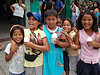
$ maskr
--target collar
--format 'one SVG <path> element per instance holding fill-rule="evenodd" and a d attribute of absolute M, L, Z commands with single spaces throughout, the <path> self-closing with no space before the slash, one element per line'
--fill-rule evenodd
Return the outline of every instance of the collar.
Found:
<path fill-rule="evenodd" d="M 49 29 L 47 25 L 46 27 L 50 34 L 51 33 L 56 33 L 57 32 L 59 27 L 57 26 L 56 25 L 56 29 L 54 30 Z"/>

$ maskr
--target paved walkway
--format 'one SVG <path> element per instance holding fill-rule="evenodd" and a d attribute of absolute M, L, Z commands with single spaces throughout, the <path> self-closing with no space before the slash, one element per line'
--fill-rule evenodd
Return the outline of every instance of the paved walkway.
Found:
<path fill-rule="evenodd" d="M 1 41 L 4 45 L 3 49 L 0 51 L 0 75 L 10 75 L 8 74 L 9 72 L 9 62 L 6 62 L 5 60 L 5 56 L 4 51 L 6 47 L 6 46 L 9 42 L 9 36 L 10 38 L 9 33 L 9 32 L 11 25 L 11 20 L 2 19 L 2 21 L 0 18 L 0 43 Z"/>

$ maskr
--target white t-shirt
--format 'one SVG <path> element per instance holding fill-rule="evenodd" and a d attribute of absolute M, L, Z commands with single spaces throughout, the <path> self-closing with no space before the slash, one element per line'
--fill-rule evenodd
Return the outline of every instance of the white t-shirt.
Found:
<path fill-rule="evenodd" d="M 20 7 L 18 3 L 16 3 L 11 6 L 13 6 L 15 10 L 13 14 L 15 16 L 22 17 L 22 19 L 24 14 L 24 10 L 21 6 Z M 26 6 L 24 4 L 21 5 Z"/>
<path fill-rule="evenodd" d="M 80 12 L 79 8 L 76 6 L 76 16 L 79 16 Z"/>
<path fill-rule="evenodd" d="M 16 51 L 15 53 L 10 61 L 9 71 L 12 73 L 17 74 L 19 74 L 25 71 L 25 69 L 23 65 L 24 65 L 24 49 L 23 45 L 20 45 L 18 51 L 17 49 L 17 53 Z M 10 52 L 10 47 L 11 43 L 9 43 L 6 48 L 5 51 L 5 53 L 9 54 Z"/>
<path fill-rule="evenodd" d="M 72 11 L 72 16 L 75 16 L 76 14 L 76 12 Z M 73 10 L 75 6 L 76 9 L 76 5 L 75 4 L 72 8 Z"/>

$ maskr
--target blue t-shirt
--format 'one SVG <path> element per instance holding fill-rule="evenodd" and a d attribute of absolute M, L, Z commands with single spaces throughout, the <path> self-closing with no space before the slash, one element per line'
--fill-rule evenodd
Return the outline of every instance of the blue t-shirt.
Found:
<path fill-rule="evenodd" d="M 54 8 L 58 13 L 60 11 L 63 6 L 63 2 L 59 0 L 57 1 L 59 2 L 55 2 L 54 4 Z"/>

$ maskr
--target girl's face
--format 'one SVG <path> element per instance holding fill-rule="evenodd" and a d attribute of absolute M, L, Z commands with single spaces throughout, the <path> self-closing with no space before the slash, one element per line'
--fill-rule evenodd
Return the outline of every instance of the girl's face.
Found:
<path fill-rule="evenodd" d="M 97 3 L 95 1 L 94 6 L 95 7 L 97 7 Z"/>
<path fill-rule="evenodd" d="M 69 21 L 67 20 L 65 20 L 63 24 L 63 29 L 69 33 L 70 31 L 71 33 L 71 25 Z"/>
<path fill-rule="evenodd" d="M 28 20 L 28 22 L 30 29 L 37 29 L 38 26 L 40 22 L 33 17 L 35 16 L 30 16 Z"/>
<path fill-rule="evenodd" d="M 47 24 L 50 29 L 52 29 L 56 28 L 57 18 L 54 16 L 47 16 L 45 19 Z"/>
<path fill-rule="evenodd" d="M 72 6 L 74 6 L 74 2 L 72 2 Z"/>
<path fill-rule="evenodd" d="M 17 3 L 22 3 L 22 0 L 18 0 L 20 1 Z"/>
<path fill-rule="evenodd" d="M 23 38 L 23 35 L 19 29 L 15 30 L 14 31 L 12 37 L 12 38 L 16 43 L 20 44 Z"/>
<path fill-rule="evenodd" d="M 86 6 L 88 4 L 85 2 L 83 2 L 83 6 Z"/>
<path fill-rule="evenodd" d="M 91 29 L 91 28 L 93 24 L 93 20 L 92 16 L 88 14 L 84 14 L 84 15 L 81 21 L 82 21 L 82 24 L 85 30 L 86 29 L 87 31 L 87 29 Z"/>
<path fill-rule="evenodd" d="M 57 26 L 61 27 L 60 26 L 62 25 L 62 21 L 59 17 L 57 21 Z"/>

